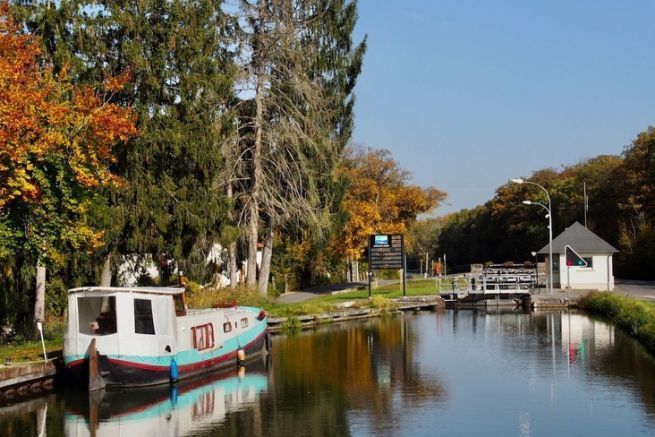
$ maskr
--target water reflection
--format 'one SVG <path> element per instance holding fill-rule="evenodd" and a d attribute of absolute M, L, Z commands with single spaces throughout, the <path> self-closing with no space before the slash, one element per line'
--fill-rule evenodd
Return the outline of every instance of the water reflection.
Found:
<path fill-rule="evenodd" d="M 0 409 L 0 428 L 6 435 L 125 435 L 141 437 L 149 435 L 243 435 L 266 436 L 311 435 L 516 435 L 525 436 L 581 434 L 586 435 L 655 435 L 655 361 L 635 341 L 606 323 L 580 314 L 564 312 L 530 313 L 468 310 L 426 313 L 326 326 L 293 336 L 275 336 L 271 367 L 249 367 L 244 376 L 233 372 L 181 385 L 176 392 L 165 388 L 106 394 L 101 400 L 89 399 L 88 394 L 58 393 Z"/>
<path fill-rule="evenodd" d="M 525 435 L 542 435 L 567 434 L 580 427 L 588 434 L 609 435 L 653 435 L 655 431 L 655 360 L 633 339 L 603 321 L 573 312 L 558 312 L 526 313 L 501 310 L 497 311 L 463 311 L 436 315 L 438 324 L 444 332 L 435 339 L 440 348 L 453 351 L 455 356 L 450 354 L 435 358 L 447 381 L 452 382 L 453 397 L 462 399 L 451 406 L 458 411 L 464 405 L 471 411 L 476 411 L 476 423 L 487 423 L 501 433 Z M 478 387 L 475 391 L 469 389 L 471 385 Z M 468 383 L 463 380 L 468 374 Z"/>
<path fill-rule="evenodd" d="M 284 431 L 272 435 L 297 434 L 306 435 L 309 429 L 312 434 L 337 435 L 347 435 L 360 427 L 366 427 L 367 432 L 378 433 L 388 429 L 391 421 L 400 416 L 404 410 L 415 408 L 428 398 L 440 400 L 447 396 L 446 391 L 438 376 L 423 374 L 421 359 L 416 355 L 420 335 L 406 318 L 388 318 L 331 326 L 315 332 L 277 340 L 274 344 L 274 357 L 275 379 L 273 389 L 275 398 L 274 413 L 269 416 L 271 429 Z"/>
<path fill-rule="evenodd" d="M 246 373 L 244 368 L 228 372 L 224 372 L 193 381 L 189 381 L 172 387 L 155 387 L 123 392 L 99 392 L 89 395 L 78 393 L 70 394 L 66 400 L 65 436 L 125 436 L 134 437 L 170 435 L 180 436 L 195 435 L 204 430 L 211 430 L 221 425 L 227 415 L 252 407 L 260 394 L 268 388 L 268 379 L 266 374 Z"/>

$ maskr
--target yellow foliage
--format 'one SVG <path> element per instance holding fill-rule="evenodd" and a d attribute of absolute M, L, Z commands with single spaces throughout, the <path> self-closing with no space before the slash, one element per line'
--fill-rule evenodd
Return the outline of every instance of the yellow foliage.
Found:
<path fill-rule="evenodd" d="M 350 259 L 359 259 L 368 244 L 369 235 L 379 233 L 404 233 L 411 222 L 415 221 L 417 215 L 432 210 L 446 194 L 433 188 L 423 188 L 407 184 L 408 174 L 400 169 L 388 151 L 368 149 L 367 151 L 351 152 L 344 161 L 343 171 L 349 180 L 350 185 L 342 206 L 348 214 L 348 220 L 341 234 L 331 245 L 331 249 Z"/>

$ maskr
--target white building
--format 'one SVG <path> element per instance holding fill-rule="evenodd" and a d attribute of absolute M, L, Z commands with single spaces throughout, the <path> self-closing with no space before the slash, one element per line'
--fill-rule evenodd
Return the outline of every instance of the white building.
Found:
<path fill-rule="evenodd" d="M 566 289 L 568 284 L 573 289 L 584 289 L 606 291 L 612 291 L 614 287 L 613 264 L 613 254 L 619 251 L 579 223 L 575 222 L 552 241 L 553 263 L 553 288 Z M 587 267 L 566 267 L 565 248 L 568 245 L 587 262 Z M 546 244 L 538 253 L 543 254 L 548 258 L 550 245 Z M 548 265 L 548 259 L 545 264 Z"/>

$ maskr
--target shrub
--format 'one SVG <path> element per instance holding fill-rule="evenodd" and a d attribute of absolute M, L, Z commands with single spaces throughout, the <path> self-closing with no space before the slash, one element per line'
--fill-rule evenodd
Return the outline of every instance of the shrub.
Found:
<path fill-rule="evenodd" d="M 266 296 L 262 296 L 255 290 L 243 287 L 239 287 L 234 289 L 228 288 L 222 289 L 202 288 L 196 283 L 191 282 L 186 285 L 187 291 L 187 303 L 190 308 L 209 308 L 216 305 L 228 305 L 232 304 L 259 307 L 263 307 L 271 304 L 271 299 Z"/>
<path fill-rule="evenodd" d="M 655 312 L 653 308 L 646 303 L 627 297 L 609 293 L 605 293 L 595 292 L 588 295 L 579 301 L 579 306 L 588 311 L 607 317 L 618 326 L 639 340 L 651 353 L 655 353 Z"/>
<path fill-rule="evenodd" d="M 297 332 L 301 330 L 302 326 L 301 322 L 300 321 L 297 317 L 291 316 L 284 322 L 283 321 L 282 328 L 283 332 L 287 333 L 288 334 L 292 334 Z"/>

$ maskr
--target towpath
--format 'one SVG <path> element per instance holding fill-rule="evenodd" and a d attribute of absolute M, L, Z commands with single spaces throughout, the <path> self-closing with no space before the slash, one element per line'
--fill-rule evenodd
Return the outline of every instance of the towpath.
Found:
<path fill-rule="evenodd" d="M 338 291 L 344 292 L 357 290 L 368 285 L 364 282 L 349 282 L 351 283 L 327 284 L 314 286 L 301 291 L 295 291 L 282 294 L 276 299 L 276 303 L 281 303 L 285 304 L 303 302 L 328 294 Z"/>
<path fill-rule="evenodd" d="M 643 300 L 655 301 L 655 281 L 647 281 L 629 280 L 615 279 L 615 293 L 625 295 L 638 299 Z"/>

